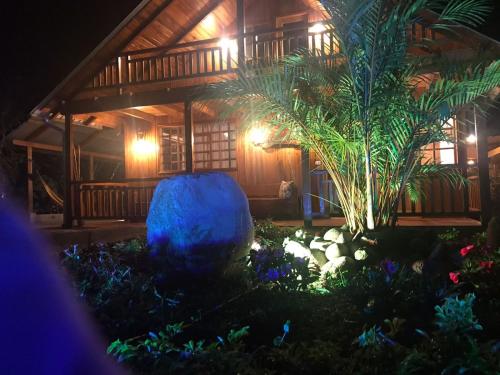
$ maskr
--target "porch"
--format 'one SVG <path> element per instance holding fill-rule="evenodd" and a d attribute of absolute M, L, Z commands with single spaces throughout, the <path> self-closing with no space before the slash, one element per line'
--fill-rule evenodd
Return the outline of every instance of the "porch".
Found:
<path fill-rule="evenodd" d="M 93 243 L 101 243 L 122 241 L 146 236 L 146 227 L 144 223 L 133 223 L 121 220 L 111 220 L 109 221 L 89 221 L 84 223 L 80 226 L 69 230 L 58 227 L 42 227 L 42 233 L 59 249 L 63 249 L 73 245 L 77 244 L 82 248 L 87 248 Z M 436 217 L 432 218 L 414 216 L 416 217 L 403 217 L 398 221 L 398 226 L 405 227 L 414 227 L 440 229 L 448 228 L 452 227 L 466 230 L 481 227 L 480 221 L 474 219 L 462 217 Z M 344 218 L 337 217 L 333 218 L 314 219 L 312 230 L 328 227 L 341 227 L 345 222 Z M 285 227 L 302 227 L 304 223 L 302 220 L 274 220 L 273 223 L 278 226 Z"/>

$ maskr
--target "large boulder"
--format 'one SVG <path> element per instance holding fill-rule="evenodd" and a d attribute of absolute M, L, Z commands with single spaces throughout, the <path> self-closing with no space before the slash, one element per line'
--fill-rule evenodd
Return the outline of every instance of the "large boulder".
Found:
<path fill-rule="evenodd" d="M 155 256 L 163 261 L 167 272 L 189 276 L 212 276 L 225 270 L 233 258 L 243 256 L 249 249 L 253 239 L 253 225 L 247 198 L 237 183 L 229 176 L 223 173 L 197 173 L 177 176 L 160 182 L 155 191 L 147 220 L 147 240 Z"/>

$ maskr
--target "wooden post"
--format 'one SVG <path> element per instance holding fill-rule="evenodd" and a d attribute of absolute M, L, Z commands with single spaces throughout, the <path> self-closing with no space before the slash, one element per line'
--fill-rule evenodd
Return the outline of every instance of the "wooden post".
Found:
<path fill-rule="evenodd" d="M 192 136 L 193 128 L 193 119 L 192 102 L 187 100 L 184 104 L 185 109 L 184 113 L 185 131 L 185 149 L 186 157 L 185 155 L 186 163 L 186 173 L 193 173 L 193 134 Z"/>
<path fill-rule="evenodd" d="M 457 150 L 458 166 L 462 175 L 465 179 L 468 177 L 467 174 L 468 165 L 467 164 L 467 147 L 465 138 L 466 138 L 468 130 L 467 121 L 467 111 L 463 108 L 457 115 L 456 125 L 457 143 Z M 464 214 L 467 215 L 469 214 L 469 188 L 467 184 L 464 184 L 463 190 L 463 194 Z"/>
<path fill-rule="evenodd" d="M 304 224 L 305 228 L 312 228 L 312 207 L 311 186 L 310 163 L 309 151 L 302 148 L 301 153 L 302 184 L 303 184 L 302 190 L 303 200 L 303 214 Z"/>
<path fill-rule="evenodd" d="M 30 145 L 27 148 L 27 184 L 28 206 L 28 212 L 30 216 L 34 212 L 33 183 L 33 149 Z"/>
<path fill-rule="evenodd" d="M 95 179 L 94 166 L 94 157 L 95 156 L 91 155 L 89 157 L 89 180 L 91 180 L 91 181 Z"/>
<path fill-rule="evenodd" d="M 63 228 L 68 229 L 72 228 L 73 224 L 73 202 L 72 191 L 73 169 L 73 150 L 74 144 L 72 122 L 72 113 L 65 113 L 65 127 L 63 144 L 64 182 L 64 194 L 63 201 L 64 199 L 63 214 Z"/>
<path fill-rule="evenodd" d="M 238 68 L 243 68 L 245 63 L 245 42 L 244 38 L 245 28 L 245 0 L 237 0 L 237 26 L 238 42 L 237 40 L 238 48 Z"/>
<path fill-rule="evenodd" d="M 488 146 L 488 131 L 485 117 L 477 115 L 475 107 L 474 109 L 474 120 L 476 125 L 477 139 L 478 172 L 479 176 L 481 209 L 481 222 L 483 226 L 487 226 L 492 214 L 491 205 L 491 195 L 490 186 L 489 169 Z"/>

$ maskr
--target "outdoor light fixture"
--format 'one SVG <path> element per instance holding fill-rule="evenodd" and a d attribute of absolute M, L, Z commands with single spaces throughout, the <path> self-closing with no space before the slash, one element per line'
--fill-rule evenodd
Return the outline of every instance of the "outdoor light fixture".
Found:
<path fill-rule="evenodd" d="M 477 137 L 473 134 L 469 134 L 471 135 L 467 136 L 466 141 L 467 143 L 472 144 L 476 143 Z"/>
<path fill-rule="evenodd" d="M 320 33 L 325 31 L 326 29 L 326 27 L 321 23 L 317 23 L 315 24 L 309 28 L 309 32 L 312 33 Z"/>
<path fill-rule="evenodd" d="M 265 128 L 261 127 L 253 127 L 249 132 L 248 137 L 249 141 L 256 146 L 261 146 L 267 143 L 268 139 L 268 132 Z"/>
<path fill-rule="evenodd" d="M 155 153 L 156 149 L 154 143 L 150 141 L 145 138 L 145 133 L 144 129 L 138 129 L 137 134 L 137 138 L 133 145 L 133 151 L 136 156 L 140 157 L 144 157 L 151 154 Z"/>
<path fill-rule="evenodd" d="M 226 37 L 222 37 L 224 38 L 221 38 L 218 44 L 221 49 L 222 49 L 224 54 L 226 54 L 229 49 L 230 52 L 232 56 L 236 55 L 238 50 L 238 45 L 236 40 L 234 39 L 230 39 Z"/>
<path fill-rule="evenodd" d="M 471 166 L 475 165 L 475 161 L 471 159 L 467 161 L 467 163 L 470 167 Z"/>

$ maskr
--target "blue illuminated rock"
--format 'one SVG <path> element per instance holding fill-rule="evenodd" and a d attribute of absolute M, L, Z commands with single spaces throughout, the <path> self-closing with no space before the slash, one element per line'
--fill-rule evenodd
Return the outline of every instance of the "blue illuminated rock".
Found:
<path fill-rule="evenodd" d="M 155 257 L 164 261 L 167 272 L 195 276 L 211 276 L 223 272 L 235 257 L 243 256 L 245 251 L 248 251 L 253 239 L 253 225 L 246 196 L 237 183 L 229 176 L 223 173 L 197 173 L 182 175 L 161 181 L 154 194 L 147 220 L 147 239 Z"/>

